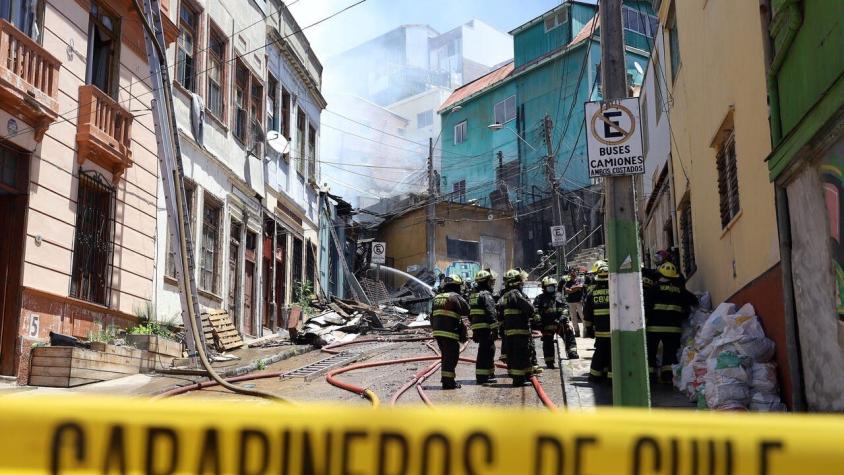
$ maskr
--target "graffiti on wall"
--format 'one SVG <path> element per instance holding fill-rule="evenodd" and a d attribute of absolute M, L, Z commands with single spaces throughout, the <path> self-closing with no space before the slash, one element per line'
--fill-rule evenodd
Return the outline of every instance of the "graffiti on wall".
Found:
<path fill-rule="evenodd" d="M 844 336 L 844 243 L 842 243 L 844 219 L 844 147 L 840 143 L 827 157 L 821 167 L 821 177 L 824 189 L 824 197 L 828 219 L 836 286 L 835 301 L 838 316 L 839 332 L 839 337 Z"/>

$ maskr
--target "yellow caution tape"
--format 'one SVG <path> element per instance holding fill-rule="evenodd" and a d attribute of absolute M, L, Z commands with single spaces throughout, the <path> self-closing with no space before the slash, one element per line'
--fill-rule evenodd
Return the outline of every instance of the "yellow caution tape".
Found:
<path fill-rule="evenodd" d="M 844 417 L 831 415 L 813 416 L 723 414 L 668 411 L 605 410 L 551 414 L 544 410 L 512 410 L 444 406 L 433 412 L 425 407 L 372 410 L 367 407 L 273 405 L 262 402 L 200 402 L 196 400 L 151 400 L 68 397 L 62 398 L 4 398 L 0 404 L 0 473 L 144 473 L 167 474 L 195 473 L 294 474 L 491 474 L 750 474 L 754 475 L 836 473 L 844 466 L 844 453 L 839 445 L 844 435 Z"/>

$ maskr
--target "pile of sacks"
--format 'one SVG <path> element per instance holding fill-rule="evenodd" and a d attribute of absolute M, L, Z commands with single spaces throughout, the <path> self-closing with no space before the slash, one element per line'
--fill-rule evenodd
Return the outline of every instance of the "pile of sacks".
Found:
<path fill-rule="evenodd" d="M 702 408 L 721 410 L 785 411 L 786 409 L 779 396 L 776 372 L 776 364 L 772 361 L 775 349 L 775 343 L 766 337 L 752 305 L 747 304 L 737 310 L 734 304 L 723 303 L 710 313 L 709 296 L 704 294 L 701 298 L 701 305 L 691 316 L 683 335 L 684 346 L 679 355 L 679 364 L 674 365 L 674 385 Z"/>

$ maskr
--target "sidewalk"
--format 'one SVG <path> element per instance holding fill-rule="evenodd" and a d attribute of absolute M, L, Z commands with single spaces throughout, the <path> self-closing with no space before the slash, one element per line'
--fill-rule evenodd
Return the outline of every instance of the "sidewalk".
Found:
<path fill-rule="evenodd" d="M 564 369 L 566 381 L 566 394 L 570 408 L 586 409 L 601 406 L 612 406 L 612 386 L 610 382 L 600 383 L 592 383 L 588 381 L 588 377 L 593 353 L 594 339 L 577 338 L 578 348 L 580 359 L 576 360 L 564 360 Z M 671 385 L 656 384 L 651 386 L 652 408 L 694 409 L 696 406 L 683 395 L 675 390 Z"/>
<path fill-rule="evenodd" d="M 107 381 L 69 388 L 60 388 L 0 385 L 0 397 L 14 397 L 49 394 L 78 395 L 103 394 L 129 396 L 153 396 L 174 388 L 206 380 L 206 376 L 156 373 L 137 374 Z M 228 352 L 240 359 L 212 363 L 212 367 L 223 377 L 230 377 L 250 373 L 278 362 L 314 350 L 312 345 L 296 345 L 286 342 L 282 345 L 271 347 L 242 348 Z"/>

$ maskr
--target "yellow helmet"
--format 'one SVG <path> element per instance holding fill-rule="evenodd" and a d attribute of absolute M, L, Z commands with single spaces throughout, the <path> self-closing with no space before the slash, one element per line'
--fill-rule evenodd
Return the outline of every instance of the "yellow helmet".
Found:
<path fill-rule="evenodd" d="M 480 270 L 476 275 L 474 280 L 478 283 L 487 283 L 487 282 L 491 283 L 495 280 L 493 275 L 491 271 L 487 270 Z"/>
<path fill-rule="evenodd" d="M 590 268 L 590 273 L 594 273 L 592 274 L 598 273 L 598 269 L 602 266 L 607 266 L 607 264 L 605 260 L 599 259 L 594 262 L 591 269 Z"/>
<path fill-rule="evenodd" d="M 553 286 L 557 286 L 558 283 L 557 280 L 552 277 L 546 277 L 542 279 L 541 284 L 544 289 L 544 287 Z"/>
<path fill-rule="evenodd" d="M 663 262 L 658 268 L 658 272 L 663 276 L 667 278 L 675 278 L 680 277 L 676 267 L 673 263 L 669 262 Z"/>
<path fill-rule="evenodd" d="M 604 263 L 597 267 L 595 274 L 596 272 L 596 280 L 606 280 L 608 277 L 608 267 L 606 263 Z"/>
<path fill-rule="evenodd" d="M 524 282 L 524 278 L 522 270 L 517 269 L 510 269 L 505 273 L 504 278 L 504 283 L 509 286 L 518 284 Z"/>
<path fill-rule="evenodd" d="M 446 277 L 443 282 L 443 286 L 450 285 L 456 285 L 460 286 L 463 285 L 464 281 L 463 280 L 459 275 L 455 274 L 451 274 Z"/>

